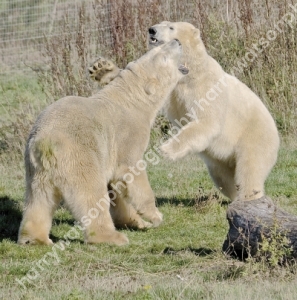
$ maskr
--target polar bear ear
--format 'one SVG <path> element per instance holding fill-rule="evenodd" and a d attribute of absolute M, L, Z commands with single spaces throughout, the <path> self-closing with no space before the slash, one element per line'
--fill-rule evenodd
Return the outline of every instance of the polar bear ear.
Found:
<path fill-rule="evenodd" d="M 156 92 L 156 87 L 158 82 L 157 81 L 154 77 L 153 79 L 150 79 L 146 84 L 144 88 L 145 92 L 149 95 L 154 95 Z"/>
<path fill-rule="evenodd" d="M 196 38 L 200 39 L 200 30 L 198 28 L 194 28 L 193 31 L 194 38 Z"/>

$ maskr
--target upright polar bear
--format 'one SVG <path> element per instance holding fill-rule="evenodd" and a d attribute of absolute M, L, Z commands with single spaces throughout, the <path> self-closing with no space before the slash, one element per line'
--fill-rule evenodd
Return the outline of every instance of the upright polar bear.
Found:
<path fill-rule="evenodd" d="M 113 217 L 115 222 L 143 228 L 152 224 L 141 220 L 140 214 L 157 226 L 162 222 L 162 215 L 155 205 L 155 199 L 144 168 L 140 168 L 132 181 L 128 171 L 141 161 L 149 141 L 150 129 L 157 113 L 187 69 L 180 64 L 182 50 L 179 40 L 172 41 L 153 49 L 135 62 L 129 64 L 113 82 L 93 97 L 87 98 L 73 96 L 62 98 L 48 107 L 41 113 L 32 129 L 27 143 L 25 155 L 26 175 L 26 203 L 20 228 L 18 242 L 22 244 L 52 244 L 49 235 L 54 211 L 62 198 L 77 220 L 84 226 L 85 240 L 90 243 L 106 242 L 121 245 L 128 242 L 126 235 L 115 230 Z M 116 204 L 109 200 L 107 186 L 113 185 L 120 190 L 116 197 Z"/>
<path fill-rule="evenodd" d="M 203 159 L 216 186 L 230 199 L 251 200 L 264 196 L 264 183 L 267 177 L 276 161 L 279 145 L 279 136 L 273 119 L 261 100 L 244 84 L 234 77 L 224 72 L 221 67 L 213 58 L 208 55 L 201 39 L 199 30 L 189 23 L 181 22 L 163 22 L 149 28 L 149 47 L 153 48 L 174 38 L 179 39 L 183 45 L 184 49 L 182 61 L 191 65 L 191 72 L 180 81 L 170 96 L 170 100 L 165 106 L 165 113 L 174 126 L 171 133 L 177 133 L 168 142 L 163 144 L 161 148 L 165 155 L 173 160 L 183 157 L 189 153 L 197 153 Z M 94 79 L 105 85 L 113 76 L 107 78 L 107 73 Z M 91 77 L 95 77 L 98 73 L 94 68 L 90 68 Z M 118 74 L 119 70 L 116 66 L 113 71 Z"/>

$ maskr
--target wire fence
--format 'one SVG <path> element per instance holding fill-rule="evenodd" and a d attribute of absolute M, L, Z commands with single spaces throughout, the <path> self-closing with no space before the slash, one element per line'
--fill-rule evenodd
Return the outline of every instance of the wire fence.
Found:
<path fill-rule="evenodd" d="M 260 25 L 266 20 L 265 16 L 280 11 L 281 7 L 278 0 L 271 0 L 272 4 L 268 7 L 268 2 L 246 0 L 241 2 L 236 0 L 149 0 L 145 1 L 141 0 L 0 0 L 0 74 L 19 71 L 29 71 L 42 65 L 44 56 L 44 46 L 47 39 L 65 34 L 65 23 L 67 23 L 67 35 L 71 30 L 76 31 L 80 28 L 82 6 L 84 15 L 83 28 L 84 33 L 88 35 L 89 57 L 96 57 L 104 52 L 102 47 L 112 49 L 118 47 L 122 40 L 118 35 L 123 35 L 124 26 L 137 27 L 131 24 L 138 23 L 141 18 L 145 18 L 145 26 L 150 26 L 154 21 L 167 20 L 175 20 L 194 22 L 203 32 L 203 20 L 214 18 L 226 23 L 236 23 L 236 30 L 245 27 L 245 21 L 252 23 L 252 16 Z M 132 19 L 124 20 L 123 16 L 130 9 L 128 4 L 143 5 L 138 11 L 143 16 L 136 16 L 132 10 Z M 154 13 L 146 17 L 146 10 Z M 123 3 L 128 7 L 120 8 Z M 147 27 L 139 29 L 147 31 Z M 140 36 L 135 31 L 134 36 Z"/>
<path fill-rule="evenodd" d="M 80 14 L 82 6 L 84 6 L 84 31 L 88 36 L 89 39 L 93 39 L 93 45 L 89 51 L 98 51 L 98 47 L 97 42 L 104 40 L 104 47 L 112 47 L 114 36 L 112 36 L 110 27 L 114 25 L 111 24 L 117 12 L 114 11 L 116 6 L 121 3 L 129 3 L 135 5 L 139 4 L 139 0 L 0 0 L 0 74 L 3 74 L 20 71 L 29 71 L 42 65 L 43 59 L 44 46 L 46 39 L 57 36 L 63 35 L 63 27 L 67 23 L 69 28 L 73 31 L 77 30 L 80 19 Z M 175 16 L 183 14 L 179 9 L 179 3 L 183 2 L 190 5 L 194 2 L 190 0 L 149 0 L 144 3 L 148 6 L 158 4 L 163 11 L 165 16 L 169 19 L 173 15 Z M 101 35 L 101 39 L 98 39 L 98 35 Z M 69 34 L 69 29 L 67 29 L 67 34 Z"/>
<path fill-rule="evenodd" d="M 109 34 L 109 26 L 108 22 L 109 6 L 106 1 L 103 6 L 102 1 L 60 0 L 2 0 L 0 4 L 0 73 L 29 70 L 42 63 L 42 54 L 45 37 L 49 38 L 57 35 L 61 35 L 61 24 L 67 19 L 70 28 L 76 30 L 79 19 L 79 12 L 82 6 L 85 6 L 86 18 L 90 21 L 85 23 L 85 31 L 92 35 L 104 34 L 105 44 L 111 46 L 111 38 Z M 101 29 L 99 33 L 97 27 L 92 24 L 91 20 L 95 20 L 98 15 L 102 16 L 100 24 Z"/>

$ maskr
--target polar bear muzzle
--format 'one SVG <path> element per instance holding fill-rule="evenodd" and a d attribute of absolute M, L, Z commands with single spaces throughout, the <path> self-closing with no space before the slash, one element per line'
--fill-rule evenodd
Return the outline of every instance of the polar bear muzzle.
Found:
<path fill-rule="evenodd" d="M 149 45 L 152 46 L 158 46 L 165 43 L 163 42 L 165 41 L 161 41 L 156 38 L 157 30 L 156 28 L 152 27 L 151 26 L 148 30 L 149 36 Z"/>

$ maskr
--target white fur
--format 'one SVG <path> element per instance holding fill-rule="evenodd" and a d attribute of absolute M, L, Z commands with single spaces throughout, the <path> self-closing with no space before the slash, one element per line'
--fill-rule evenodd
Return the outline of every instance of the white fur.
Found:
<path fill-rule="evenodd" d="M 267 109 L 257 95 L 236 78 L 224 72 L 220 65 L 211 57 L 207 53 L 201 39 L 199 30 L 189 23 L 180 22 L 172 23 L 167 21 L 153 26 L 157 30 L 156 37 L 159 41 L 166 42 L 171 39 L 176 38 L 180 40 L 184 49 L 182 61 L 187 63 L 190 67 L 190 72 L 178 84 L 171 96 L 170 101 L 166 103 L 164 109 L 168 117 L 173 124 L 195 111 L 197 119 L 187 118 L 190 122 L 184 126 L 176 138 L 172 138 L 165 144 L 160 147 L 165 155 L 174 160 L 183 157 L 189 153 L 197 153 L 203 159 L 216 186 L 230 199 L 249 200 L 260 198 L 264 195 L 264 183 L 267 177 L 276 161 L 279 147 L 279 138 L 275 122 Z"/>
<path fill-rule="evenodd" d="M 128 167 L 134 167 L 142 158 L 149 141 L 150 129 L 158 111 L 163 105 L 178 81 L 183 76 L 178 69 L 182 52 L 178 42 L 172 41 L 147 53 L 137 61 L 129 64 L 113 82 L 91 98 L 75 97 L 64 97 L 48 107 L 40 114 L 30 134 L 26 148 L 25 158 L 26 172 L 26 204 L 19 232 L 18 243 L 51 244 L 49 234 L 55 209 L 62 198 L 78 222 L 85 226 L 85 241 L 91 243 L 107 242 L 121 245 L 129 242 L 125 235 L 115 230 L 114 224 L 141 228 L 160 225 L 163 216 L 155 206 L 155 197 L 149 184 L 145 170 L 140 171 L 131 183 L 125 182 L 125 175 L 130 172 Z M 111 205 L 107 187 L 118 182 L 124 182 L 127 188 L 118 194 L 114 202 L 116 206 Z M 153 223 L 151 224 L 141 219 L 140 214 Z"/>

